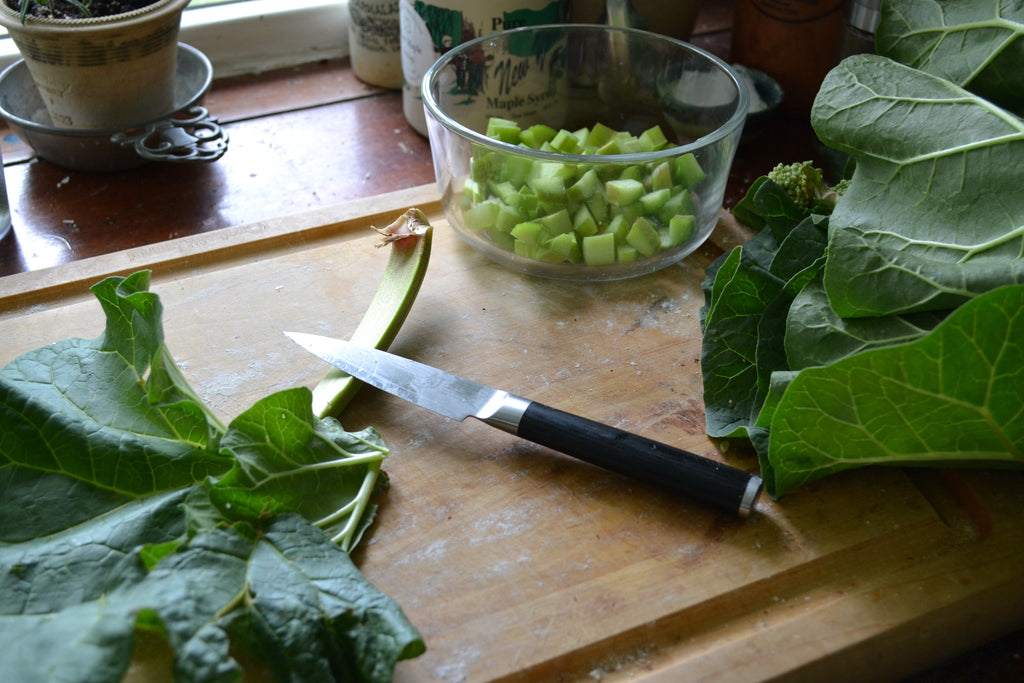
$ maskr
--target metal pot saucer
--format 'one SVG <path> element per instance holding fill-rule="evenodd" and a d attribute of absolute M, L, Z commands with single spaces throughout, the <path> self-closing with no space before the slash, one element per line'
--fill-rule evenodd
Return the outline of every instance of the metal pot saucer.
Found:
<path fill-rule="evenodd" d="M 80 129 L 54 126 L 24 60 L 17 61 L 0 74 L 0 114 L 11 126 L 14 131 L 39 157 L 64 168 L 86 171 L 110 171 L 134 168 L 153 161 L 177 163 L 212 162 L 220 158 L 227 151 L 228 137 L 216 119 L 200 104 L 212 81 L 213 71 L 211 63 L 201 51 L 179 42 L 173 110 L 158 118 L 131 126 L 106 129 Z"/>

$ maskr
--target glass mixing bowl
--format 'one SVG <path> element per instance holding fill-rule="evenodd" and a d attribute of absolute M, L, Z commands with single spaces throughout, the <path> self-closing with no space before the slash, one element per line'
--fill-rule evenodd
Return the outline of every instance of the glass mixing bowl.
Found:
<path fill-rule="evenodd" d="M 564 24 L 521 28 L 492 34 L 458 45 L 441 56 L 424 77 L 423 97 L 435 173 L 447 221 L 467 243 L 502 265 L 533 275 L 576 280 L 615 280 L 651 272 L 683 259 L 705 240 L 719 217 L 729 171 L 748 110 L 748 92 L 729 65 L 693 45 L 650 32 L 597 25 Z"/>

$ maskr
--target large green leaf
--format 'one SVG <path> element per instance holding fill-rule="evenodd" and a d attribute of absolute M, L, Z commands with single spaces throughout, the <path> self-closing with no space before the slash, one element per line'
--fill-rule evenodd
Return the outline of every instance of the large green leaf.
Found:
<path fill-rule="evenodd" d="M 796 295 L 786 315 L 785 355 L 789 368 L 793 370 L 825 365 L 866 350 L 915 340 L 926 334 L 946 316 L 946 311 L 883 317 L 841 318 L 831 308 L 819 277 L 814 279 Z"/>
<path fill-rule="evenodd" d="M 139 622 L 155 627 L 176 653 L 175 666 L 181 681 L 235 681 L 241 672 L 228 653 L 229 635 L 260 657 L 280 680 L 319 682 L 337 680 L 388 681 L 396 661 L 422 653 L 422 640 L 394 604 L 359 573 L 345 552 L 299 517 L 287 514 L 270 520 L 259 534 L 217 528 L 193 537 L 147 573 L 136 559 L 108 569 L 102 594 L 74 595 L 60 601 L 33 602 L 18 613 L 0 612 L 0 628 L 5 644 L 0 659 L 7 680 L 118 681 L 132 655 L 133 636 Z M 75 572 L 92 571 L 91 560 L 105 548 L 97 542 L 91 550 L 75 547 L 73 537 L 51 546 L 66 551 L 56 557 L 39 555 L 48 568 L 2 564 L 6 574 L 21 570 L 39 588 L 63 577 L 71 594 L 86 582 Z M 158 515 L 168 501 L 152 499 L 139 505 Z M 116 537 L 117 526 L 99 523 Z M 59 571 L 60 577 L 42 573 Z"/>
<path fill-rule="evenodd" d="M 705 283 L 707 328 L 702 358 L 709 429 L 727 425 L 730 436 L 746 436 L 757 449 L 768 492 L 776 498 L 825 474 L 870 464 L 1023 466 L 1021 418 L 1024 395 L 1020 290 L 1024 281 L 1024 121 L 997 103 L 1020 110 L 1024 92 L 1020 34 L 1024 4 L 986 0 L 970 3 L 887 0 L 877 43 L 882 56 L 860 55 L 846 59 L 826 76 L 812 111 L 812 122 L 823 143 L 852 157 L 855 173 L 829 218 L 824 271 L 819 279 L 820 252 L 815 248 L 785 250 L 787 241 L 768 244 L 756 258 L 743 257 L 741 246 L 712 265 Z M 800 217 L 778 210 L 765 217 L 755 198 L 770 184 L 759 178 L 737 208 L 774 232 L 798 226 Z M 740 291 L 742 308 L 726 299 Z M 779 334 L 779 318 L 786 318 L 785 335 Z M 759 412 L 744 420 L 751 405 Z M 776 346 L 784 338 L 784 354 Z"/>
<path fill-rule="evenodd" d="M 708 435 L 716 437 L 745 437 L 761 408 L 772 372 L 786 367 L 784 340 L 787 310 L 793 298 L 819 269 L 825 248 L 824 218 L 801 212 L 776 184 L 767 182 L 760 185 L 750 200 L 768 228 L 714 262 L 704 281 L 706 303 L 702 313 L 703 342 L 701 363 Z"/>
<path fill-rule="evenodd" d="M 823 281 L 833 308 L 842 317 L 875 316 L 925 310 L 948 309 L 1001 285 L 1024 282 L 1024 121 L 949 82 L 876 55 L 850 56 L 827 75 L 812 109 L 812 124 L 823 143 L 852 155 L 857 163 L 851 184 L 831 215 L 829 253 Z"/>
<path fill-rule="evenodd" d="M 882 3 L 880 20 L 876 33 L 876 52 L 959 85 L 1003 107 L 1021 113 L 1024 107 L 1024 4 L 1014 0 L 973 0 L 969 2 L 942 2 L 938 0 L 890 0 Z"/>
<path fill-rule="evenodd" d="M 138 549 L 144 545 L 174 542 L 184 533 L 184 521 L 180 507 L 187 494 L 187 488 L 177 491 L 150 496 L 126 503 L 114 512 L 88 519 L 66 530 L 21 543 L 0 545 L 0 614 L 10 619 L 17 615 L 56 613 L 82 602 L 94 601 L 123 583 L 136 581 L 145 575 L 145 568 L 137 555 Z"/>
<path fill-rule="evenodd" d="M 784 284 L 756 260 L 754 245 L 749 243 L 743 247 L 731 250 L 716 272 L 710 305 L 706 314 L 701 361 L 707 432 L 712 437 L 728 437 L 745 436 L 745 430 L 756 410 L 758 328 L 769 301 L 781 292 Z"/>
<path fill-rule="evenodd" d="M 1011 285 L 991 291 L 961 306 L 929 334 L 913 342 L 859 353 L 827 366 L 803 370 L 795 375 L 771 413 L 768 460 L 761 463 L 767 489 L 775 497 L 828 474 L 866 465 L 1024 465 L 1024 285 Z"/>
<path fill-rule="evenodd" d="M 135 633 L 144 628 L 165 639 L 175 655 L 176 676 L 189 681 L 235 681 L 241 671 L 228 652 L 231 640 L 248 648 L 281 678 L 296 681 L 388 681 L 397 659 L 418 655 L 424 645 L 396 603 L 372 588 L 346 555 L 373 514 L 369 500 L 387 449 L 374 429 L 348 434 L 336 420 L 315 417 L 310 389 L 285 390 L 262 399 L 225 427 L 195 395 L 164 345 L 160 299 L 148 290 L 148 272 L 108 279 L 93 288 L 108 318 L 104 334 L 95 340 L 70 339 L 28 352 L 0 371 L 0 639 L 0 669 L 9 680 L 118 681 L 132 659 Z"/>
<path fill-rule="evenodd" d="M 219 452 L 218 440 L 223 428 L 180 377 L 163 344 L 160 300 L 148 290 L 149 273 L 144 271 L 125 278 L 109 278 L 92 288 L 108 318 L 104 334 L 93 340 L 69 339 L 25 353 L 0 371 L 0 541 L 24 540 L 63 530 L 139 496 L 181 488 L 205 476 L 228 471 L 233 461 Z M 76 504 L 59 504 L 71 498 Z"/>
<path fill-rule="evenodd" d="M 362 527 L 361 522 L 387 450 L 379 434 L 371 427 L 359 432 L 346 432 L 335 418 L 315 419 L 313 412 L 312 393 L 304 387 L 273 394 L 233 420 L 222 442 L 222 448 L 233 456 L 237 465 L 210 488 L 210 495 L 226 517 L 258 520 L 260 515 L 284 511 L 298 512 L 329 532 L 344 550 L 349 550 L 357 543 Z"/>

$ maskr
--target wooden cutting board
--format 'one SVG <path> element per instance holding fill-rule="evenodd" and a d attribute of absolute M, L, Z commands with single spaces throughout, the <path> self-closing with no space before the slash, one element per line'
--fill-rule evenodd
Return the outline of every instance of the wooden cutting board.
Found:
<path fill-rule="evenodd" d="M 556 454 L 475 422 L 456 423 L 365 387 L 341 419 L 350 430 L 375 425 L 393 451 L 385 466 L 392 480 L 373 531 L 354 557 L 369 579 L 399 602 L 426 639 L 428 653 L 397 668 L 396 681 L 660 681 L 797 679 L 874 681 L 909 673 L 1024 624 L 1024 476 L 1020 472 L 864 470 L 832 477 L 776 502 L 762 497 L 761 512 L 744 521 L 731 518 Z M 388 256 L 367 226 L 384 226 L 411 205 L 425 210 L 435 227 L 433 255 L 419 298 L 391 350 L 486 383 L 751 470 L 758 466 L 751 453 L 723 451 L 705 436 L 701 394 L 699 313 L 704 266 L 738 238 L 723 225 L 706 247 L 677 266 L 634 280 L 592 285 L 533 279 L 499 268 L 463 244 L 446 226 L 433 185 L 8 277 L 0 279 L 0 366 L 31 348 L 71 336 L 96 337 L 103 327 L 102 313 L 87 288 L 105 276 L 149 268 L 165 308 L 166 342 L 196 390 L 225 421 L 264 395 L 295 385 L 314 385 L 328 368 L 280 334 L 292 329 L 345 337 L 353 331 L 375 291 Z"/>

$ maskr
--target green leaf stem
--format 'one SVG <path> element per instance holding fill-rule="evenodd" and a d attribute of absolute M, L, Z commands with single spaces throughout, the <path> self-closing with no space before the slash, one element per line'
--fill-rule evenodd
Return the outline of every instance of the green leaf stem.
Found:
<path fill-rule="evenodd" d="M 417 295 L 428 265 L 432 241 L 432 228 L 422 211 L 412 208 L 387 227 L 379 230 L 384 238 L 379 246 L 391 244 L 392 250 L 383 278 L 363 318 L 349 340 L 355 344 L 385 350 L 389 347 L 408 314 Z M 313 390 L 313 410 L 320 417 L 339 414 L 358 390 L 362 383 L 340 370 L 332 369 Z"/>

